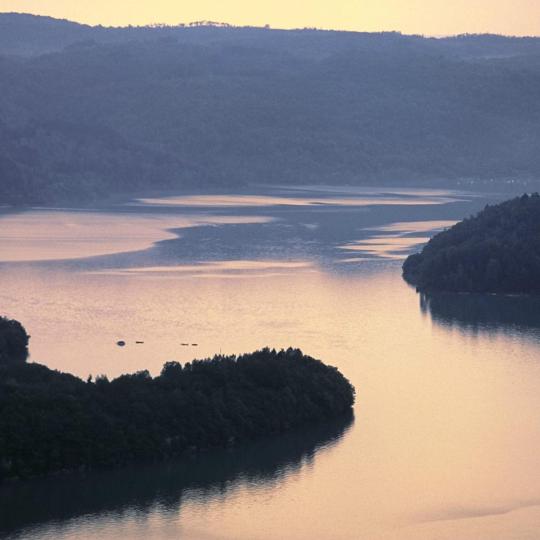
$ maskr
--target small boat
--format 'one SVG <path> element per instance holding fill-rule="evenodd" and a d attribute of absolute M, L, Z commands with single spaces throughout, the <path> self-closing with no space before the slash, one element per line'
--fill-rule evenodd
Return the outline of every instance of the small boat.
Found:
<path fill-rule="evenodd" d="M 120 347 L 124 347 L 126 344 L 126 342 L 122 340 L 118 340 L 116 344 Z"/>

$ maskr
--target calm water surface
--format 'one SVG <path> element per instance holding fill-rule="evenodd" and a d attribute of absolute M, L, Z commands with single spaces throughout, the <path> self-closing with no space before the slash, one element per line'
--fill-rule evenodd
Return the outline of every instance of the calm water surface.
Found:
<path fill-rule="evenodd" d="M 432 233 L 481 208 L 487 201 L 477 196 L 444 192 L 356 190 L 297 190 L 233 195 L 149 199 L 94 212 L 44 209 L 0 216 L 0 299 L 3 313 L 21 320 L 31 333 L 32 360 L 82 376 L 105 373 L 111 376 L 147 368 L 157 374 L 165 361 L 249 351 L 264 346 L 295 346 L 341 369 L 357 388 L 355 417 L 231 450 L 210 453 L 178 463 L 25 482 L 0 489 L 0 534 L 10 538 L 39 539 L 276 539 L 538 539 L 540 519 L 540 303 L 534 299 L 452 295 L 420 296 L 400 279 L 401 259 Z M 120 338 L 128 343 L 122 350 L 114 344 Z"/>

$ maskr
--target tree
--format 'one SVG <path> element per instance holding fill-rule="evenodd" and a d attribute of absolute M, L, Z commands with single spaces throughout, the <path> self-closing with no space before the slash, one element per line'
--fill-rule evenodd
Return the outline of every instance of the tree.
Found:
<path fill-rule="evenodd" d="M 17 321 L 9 319 L 5 317 L 0 317 L 0 365 L 19 364 L 26 362 L 28 355 L 28 345 L 30 336 L 26 332 L 23 326 Z"/>

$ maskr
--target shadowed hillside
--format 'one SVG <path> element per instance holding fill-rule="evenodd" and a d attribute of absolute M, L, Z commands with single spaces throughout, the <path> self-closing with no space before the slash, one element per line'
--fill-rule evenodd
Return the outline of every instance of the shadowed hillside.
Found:
<path fill-rule="evenodd" d="M 0 203 L 27 203 L 65 200 L 90 201 L 111 194 L 161 188 L 228 187 L 252 183 L 280 183 L 371 184 L 380 182 L 443 184 L 466 178 L 486 180 L 529 179 L 540 173 L 540 106 L 536 90 L 540 84 L 540 39 L 467 36 L 438 40 L 390 33 L 374 34 L 304 30 L 293 31 L 205 26 L 150 28 L 113 28 L 91 27 L 44 17 L 3 14 L 0 23 Z"/>
<path fill-rule="evenodd" d="M 540 294 L 540 283 L 538 279 L 540 272 L 540 196 L 536 193 L 531 196 L 525 195 L 494 206 L 488 206 L 475 216 L 464 220 L 451 228 L 434 236 L 420 253 L 409 256 L 403 266 L 403 277 L 422 291 L 481 292 L 516 294 L 514 293 Z"/>

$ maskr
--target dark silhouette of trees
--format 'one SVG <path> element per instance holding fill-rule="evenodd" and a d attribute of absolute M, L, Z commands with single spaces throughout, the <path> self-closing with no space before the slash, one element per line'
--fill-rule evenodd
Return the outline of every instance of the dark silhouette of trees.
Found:
<path fill-rule="evenodd" d="M 536 193 L 510 200 L 494 206 L 488 206 L 476 216 L 464 220 L 453 227 L 434 236 L 420 253 L 409 256 L 403 266 L 404 278 L 423 292 L 436 291 L 509 293 L 540 293 L 540 196 Z"/>
<path fill-rule="evenodd" d="M 21 364 L 27 361 L 28 355 L 28 346 L 29 338 L 23 326 L 17 321 L 8 319 L 4 317 L 0 317 L 0 365 Z"/>
<path fill-rule="evenodd" d="M 159 376 L 152 378 L 147 371 L 121 376 L 111 381 L 104 377 L 84 382 L 76 377 L 54 371 L 37 364 L 6 364 L 0 367 L 0 477 L 24 477 L 62 470 L 109 466 L 139 461 L 156 461 L 176 457 L 188 452 L 231 445 L 270 434 L 277 434 L 314 422 L 337 417 L 350 411 L 354 401 L 354 388 L 337 370 L 294 349 L 277 351 L 264 349 L 253 353 L 240 356 L 218 356 L 181 365 L 175 362 L 166 363 Z"/>

